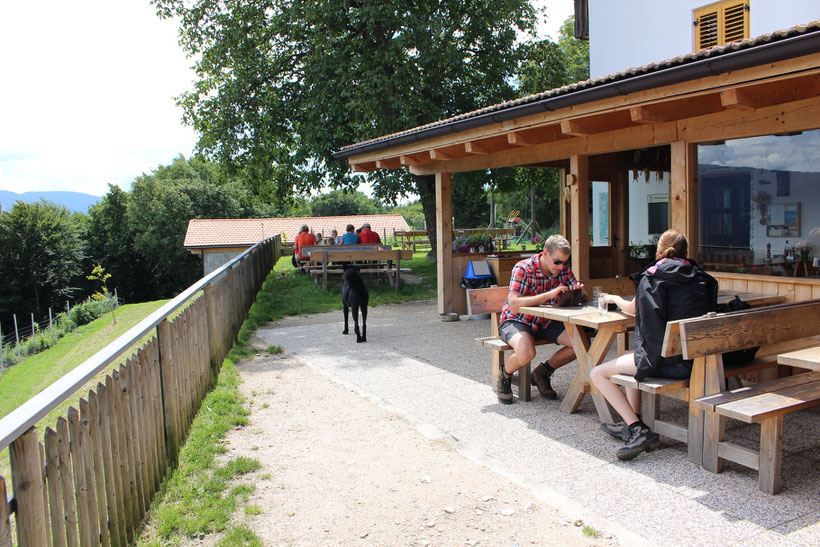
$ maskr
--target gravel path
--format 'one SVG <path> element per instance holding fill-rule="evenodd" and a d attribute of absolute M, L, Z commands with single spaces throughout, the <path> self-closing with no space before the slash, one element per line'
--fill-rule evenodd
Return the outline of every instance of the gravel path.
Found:
<path fill-rule="evenodd" d="M 615 545 L 618 540 L 593 531 L 599 537 L 584 534 L 583 525 L 537 499 L 529 492 L 456 451 L 447 439 L 423 434 L 426 429 L 355 393 L 293 358 L 264 355 L 239 364 L 243 390 L 252 408 L 249 425 L 228 435 L 229 457 L 248 456 L 261 461 L 261 469 L 250 476 L 257 489 L 247 503 L 261 508 L 261 514 L 252 517 L 240 509 L 236 520 L 247 522 L 266 545 Z"/>

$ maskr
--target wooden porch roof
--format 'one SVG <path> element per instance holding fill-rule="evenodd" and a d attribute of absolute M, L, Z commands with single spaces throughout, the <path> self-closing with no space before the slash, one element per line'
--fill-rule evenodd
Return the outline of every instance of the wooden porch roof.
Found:
<path fill-rule="evenodd" d="M 805 25 L 623 71 L 489 107 L 413 129 L 344 147 L 334 155 L 346 159 L 354 171 L 364 172 L 405 167 L 419 175 L 525 165 L 541 166 L 579 154 L 591 155 L 668 144 L 678 141 L 707 142 L 724 139 L 728 130 L 734 138 L 771 132 L 773 124 L 784 132 L 813 129 L 820 125 L 820 107 L 817 100 L 820 89 L 820 20 Z"/>

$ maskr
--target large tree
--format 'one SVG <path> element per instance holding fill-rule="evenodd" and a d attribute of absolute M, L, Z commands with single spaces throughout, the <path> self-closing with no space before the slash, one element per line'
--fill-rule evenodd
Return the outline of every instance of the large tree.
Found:
<path fill-rule="evenodd" d="M 84 245 L 81 238 L 82 222 L 79 218 L 73 218 L 68 208 L 44 200 L 28 204 L 18 201 L 9 212 L 0 212 L 0 279 L 4 280 L 0 286 L 0 313 L 6 320 L 13 312 L 22 315 L 31 312 L 40 315 L 52 304 L 63 304 L 62 300 L 72 294 L 76 289 L 77 278 L 80 273 L 84 254 Z"/>
<path fill-rule="evenodd" d="M 223 0 L 152 0 L 161 16 L 179 19 L 181 44 L 196 61 L 197 80 L 193 88 L 180 97 L 186 121 L 199 131 L 199 150 L 245 176 L 259 194 L 283 198 L 328 184 L 354 190 L 360 181 L 342 162 L 332 159 L 331 153 L 342 146 L 411 128 L 513 97 L 510 81 L 517 69 L 517 35 L 532 28 L 533 12 L 528 0 L 443 0 L 325 0 L 274 0 L 240 3 Z M 431 235 L 435 233 L 434 178 L 393 171 L 370 174 L 375 197 L 386 202 L 415 191 L 420 196 Z"/>

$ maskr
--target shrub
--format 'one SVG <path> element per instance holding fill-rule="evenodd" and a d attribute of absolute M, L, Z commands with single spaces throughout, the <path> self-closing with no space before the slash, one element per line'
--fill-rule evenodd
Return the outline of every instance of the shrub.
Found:
<path fill-rule="evenodd" d="M 91 322 L 113 309 L 114 305 L 114 298 L 106 294 L 96 293 L 81 303 L 74 306 L 70 311 L 70 319 L 77 327 Z"/>

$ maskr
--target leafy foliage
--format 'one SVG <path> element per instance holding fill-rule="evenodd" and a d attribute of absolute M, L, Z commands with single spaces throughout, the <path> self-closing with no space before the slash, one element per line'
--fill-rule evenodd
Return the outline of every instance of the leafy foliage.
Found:
<path fill-rule="evenodd" d="M 18 201 L 9 212 L 0 212 L 0 279 L 4 280 L 0 288 L 0 311 L 5 317 L 6 325 L 13 311 L 19 314 L 35 312 L 72 294 L 75 290 L 74 284 L 81 271 L 85 245 L 82 239 L 82 223 L 73 217 L 68 209 L 45 200 L 29 204 Z"/>
<path fill-rule="evenodd" d="M 345 192 L 341 190 L 335 190 L 328 193 L 319 195 L 310 202 L 311 212 L 311 216 L 336 216 L 349 215 L 376 214 L 381 212 L 381 207 L 375 202 L 361 192 Z"/>
<path fill-rule="evenodd" d="M 161 16 L 179 19 L 181 44 L 197 61 L 198 82 L 179 98 L 187 122 L 200 133 L 199 150 L 236 172 L 242 172 L 256 193 L 284 198 L 329 184 L 339 188 L 355 189 L 361 179 L 352 175 L 344 163 L 333 159 L 331 154 L 345 145 L 400 131 L 514 97 L 510 82 L 518 63 L 517 33 L 533 28 L 533 11 L 527 0 L 441 2 L 437 0 L 398 0 L 390 3 L 352 0 L 270 0 L 241 5 L 226 0 L 152 0 Z M 432 177 L 413 177 L 403 170 L 368 174 L 376 199 L 389 203 L 411 191 L 420 195 L 431 234 L 435 226 Z"/>

